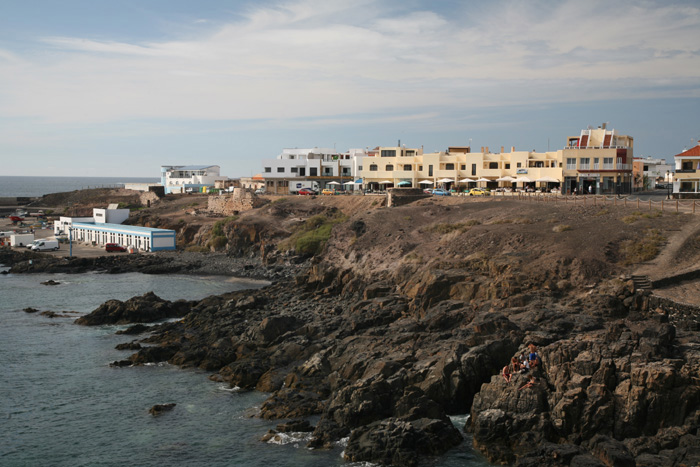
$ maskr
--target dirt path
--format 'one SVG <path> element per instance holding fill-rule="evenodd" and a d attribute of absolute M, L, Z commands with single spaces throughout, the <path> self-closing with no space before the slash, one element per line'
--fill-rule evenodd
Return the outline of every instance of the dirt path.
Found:
<path fill-rule="evenodd" d="M 656 280 L 673 275 L 698 269 L 700 266 L 694 262 L 690 263 L 691 264 L 679 262 L 679 258 L 683 258 L 681 250 L 691 237 L 700 235 L 700 216 L 693 216 L 686 226 L 678 231 L 672 231 L 666 230 L 662 232 L 667 236 L 668 242 L 659 255 L 653 260 L 643 264 L 634 271 L 633 274 L 650 276 L 651 280 Z"/>

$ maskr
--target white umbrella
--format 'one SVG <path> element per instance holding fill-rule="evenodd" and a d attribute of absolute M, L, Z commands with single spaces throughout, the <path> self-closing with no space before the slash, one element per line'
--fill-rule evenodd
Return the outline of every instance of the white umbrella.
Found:
<path fill-rule="evenodd" d="M 393 184 L 393 181 L 385 180 L 386 181 L 377 182 L 380 184 Z"/>
<path fill-rule="evenodd" d="M 423 180 L 418 183 L 420 184 L 431 184 L 431 185 L 435 183 L 432 181 L 427 180 Z"/>
<path fill-rule="evenodd" d="M 519 182 L 532 182 L 532 180 L 527 177 L 519 177 L 515 179 L 512 181 Z"/>
<path fill-rule="evenodd" d="M 475 180 L 468 178 L 466 178 L 458 181 L 461 183 L 465 183 L 474 182 Z"/>
<path fill-rule="evenodd" d="M 343 185 L 352 185 L 356 183 L 357 182 L 350 181 L 348 182 L 343 183 Z"/>
<path fill-rule="evenodd" d="M 560 183 L 560 180 L 549 177 L 544 177 L 537 179 L 536 182 L 541 182 L 556 183 Z"/>
<path fill-rule="evenodd" d="M 496 179 L 496 181 L 514 181 L 515 179 L 513 177 L 509 176 L 506 176 Z"/>
<path fill-rule="evenodd" d="M 439 180 L 438 179 L 437 183 L 449 183 L 455 181 L 452 179 L 448 178 L 444 178 Z"/>
<path fill-rule="evenodd" d="M 333 182 L 330 182 L 326 185 L 340 185 L 340 183 L 335 181 L 331 181 Z"/>
<path fill-rule="evenodd" d="M 487 179 L 482 177 L 482 178 L 477 179 L 476 182 L 490 182 L 493 180 Z"/>

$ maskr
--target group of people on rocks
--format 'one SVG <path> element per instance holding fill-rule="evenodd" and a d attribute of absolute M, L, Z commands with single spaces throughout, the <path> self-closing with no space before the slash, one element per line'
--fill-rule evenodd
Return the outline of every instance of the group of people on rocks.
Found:
<path fill-rule="evenodd" d="M 516 356 L 512 357 L 511 362 L 503 368 L 502 375 L 506 382 L 510 383 L 514 374 L 523 374 L 527 373 L 541 365 L 541 360 L 537 352 L 536 346 L 531 342 L 528 346 L 529 352 L 524 352 L 518 357 Z M 528 382 L 518 390 L 532 387 L 535 382 L 535 376 L 531 375 Z"/>

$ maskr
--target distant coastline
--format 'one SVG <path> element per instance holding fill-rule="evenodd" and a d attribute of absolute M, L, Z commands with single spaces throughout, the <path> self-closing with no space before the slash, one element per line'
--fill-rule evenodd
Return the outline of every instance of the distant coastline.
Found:
<path fill-rule="evenodd" d="M 116 187 L 123 186 L 124 183 L 140 183 L 157 182 L 161 180 L 156 177 L 75 177 L 31 176 L 0 176 L 0 197 L 40 197 L 47 194 L 53 193 L 68 192 L 81 189 L 105 187 Z"/>

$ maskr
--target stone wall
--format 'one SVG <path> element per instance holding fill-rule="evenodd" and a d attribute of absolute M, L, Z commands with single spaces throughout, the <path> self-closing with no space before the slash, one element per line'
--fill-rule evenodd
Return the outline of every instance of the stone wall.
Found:
<path fill-rule="evenodd" d="M 228 216 L 260 207 L 270 202 L 257 196 L 253 193 L 245 189 L 239 188 L 235 188 L 232 194 L 213 196 L 208 196 L 208 210 L 213 213 Z"/>
<path fill-rule="evenodd" d="M 392 188 L 388 190 L 387 199 L 387 207 L 394 207 L 408 204 L 417 200 L 432 196 L 425 193 L 419 188 Z"/>

